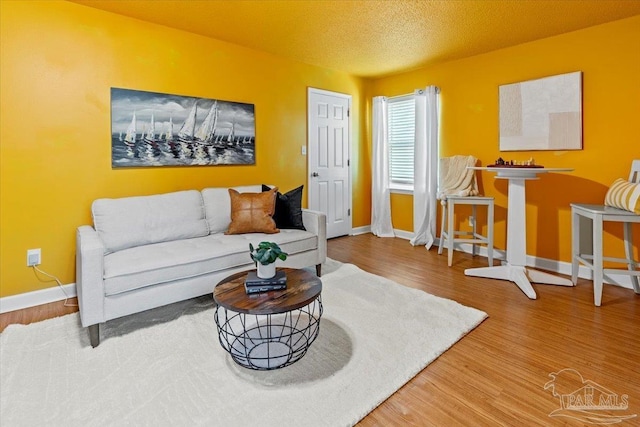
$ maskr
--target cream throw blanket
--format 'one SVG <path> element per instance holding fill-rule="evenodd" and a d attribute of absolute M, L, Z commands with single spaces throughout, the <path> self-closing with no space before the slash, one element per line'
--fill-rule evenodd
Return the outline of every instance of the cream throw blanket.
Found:
<path fill-rule="evenodd" d="M 475 170 L 466 168 L 470 166 L 475 166 L 477 159 L 473 156 L 468 156 L 456 155 L 456 156 L 440 158 L 440 189 L 437 195 L 438 199 L 445 199 L 447 195 L 464 196 L 475 196 L 479 194 L 476 179 Z"/>

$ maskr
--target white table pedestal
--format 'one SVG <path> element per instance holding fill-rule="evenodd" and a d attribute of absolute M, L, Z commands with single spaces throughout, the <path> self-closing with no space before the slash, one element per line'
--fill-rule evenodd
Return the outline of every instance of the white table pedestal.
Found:
<path fill-rule="evenodd" d="M 474 167 L 470 169 L 491 171 L 497 173 L 496 178 L 508 180 L 507 243 L 507 255 L 506 263 L 500 266 L 465 269 L 465 275 L 512 281 L 531 299 L 536 299 L 537 295 L 530 282 L 566 286 L 573 286 L 571 280 L 555 276 L 526 266 L 526 201 L 525 184 L 526 180 L 537 179 L 538 174 L 550 172 L 565 172 L 572 171 L 572 169 L 556 168 L 511 168 L 489 167 Z"/>

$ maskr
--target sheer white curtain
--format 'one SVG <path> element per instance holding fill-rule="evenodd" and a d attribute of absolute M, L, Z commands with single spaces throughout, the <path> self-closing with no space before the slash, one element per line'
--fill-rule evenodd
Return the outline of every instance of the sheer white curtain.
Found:
<path fill-rule="evenodd" d="M 416 90 L 414 94 L 416 103 L 415 140 L 413 209 L 414 213 L 414 235 L 410 242 L 413 246 L 424 245 L 428 249 L 433 245 L 436 233 L 436 226 L 437 204 L 436 200 L 437 188 L 438 136 L 438 97 L 439 89 L 435 86 L 430 86 L 425 89 Z"/>
<path fill-rule="evenodd" d="M 373 153 L 372 176 L 372 207 L 371 232 L 378 237 L 394 237 L 391 216 L 389 181 L 389 160 L 388 137 L 387 126 L 388 128 L 387 101 L 386 97 L 379 96 L 373 98 Z"/>

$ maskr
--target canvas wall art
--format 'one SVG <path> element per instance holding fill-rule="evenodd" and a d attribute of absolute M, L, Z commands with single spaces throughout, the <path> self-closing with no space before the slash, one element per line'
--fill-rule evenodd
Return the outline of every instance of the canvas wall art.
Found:
<path fill-rule="evenodd" d="M 582 150 L 582 72 L 575 72 L 513 84 L 499 86 L 500 151 L 547 150 Z"/>
<path fill-rule="evenodd" d="M 255 113 L 253 104 L 226 101 L 117 88 L 111 88 L 111 118 L 112 168 L 129 167 L 235 165 L 255 164 Z"/>

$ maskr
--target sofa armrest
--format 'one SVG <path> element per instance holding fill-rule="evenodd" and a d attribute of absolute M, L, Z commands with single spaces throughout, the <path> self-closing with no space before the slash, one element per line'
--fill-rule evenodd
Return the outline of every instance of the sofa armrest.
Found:
<path fill-rule="evenodd" d="M 322 212 L 302 208 L 302 219 L 306 230 L 314 234 L 318 237 L 318 246 L 319 258 L 318 263 L 320 264 L 326 261 L 327 248 L 326 227 L 326 215 Z"/>
<path fill-rule="evenodd" d="M 104 271 L 104 259 L 105 247 L 98 234 L 93 227 L 85 225 L 78 227 L 76 237 L 76 286 L 81 323 L 85 327 L 96 324 L 105 322 L 104 303 L 104 283 L 103 279 Z"/>

